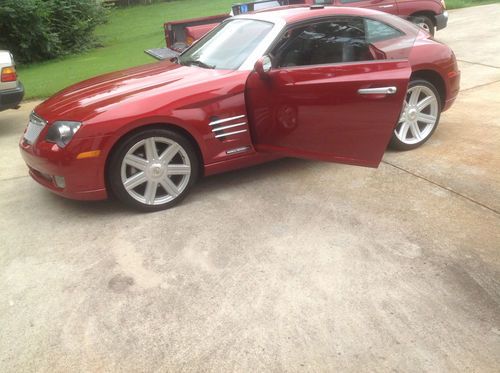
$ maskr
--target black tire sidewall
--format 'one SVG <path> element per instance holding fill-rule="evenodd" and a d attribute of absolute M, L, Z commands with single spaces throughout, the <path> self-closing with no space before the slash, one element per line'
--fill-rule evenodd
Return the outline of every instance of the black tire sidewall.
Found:
<path fill-rule="evenodd" d="M 177 132 L 169 129 L 154 128 L 150 128 L 135 132 L 127 136 L 120 142 L 111 155 L 109 165 L 107 172 L 108 185 L 113 195 L 121 201 L 134 209 L 145 212 L 150 212 L 163 210 L 174 206 L 183 200 L 197 180 L 200 173 L 200 162 L 194 147 L 189 140 Z M 189 158 L 191 165 L 191 174 L 188 184 L 181 194 L 173 200 L 160 205 L 146 205 L 134 199 L 125 189 L 121 180 L 121 167 L 123 159 L 130 148 L 140 141 L 151 137 L 162 137 L 170 139 L 178 143 L 186 152 Z"/>
<path fill-rule="evenodd" d="M 412 22 L 418 25 L 420 23 L 424 23 L 429 27 L 429 31 L 432 36 L 434 36 L 435 32 L 435 26 L 433 21 L 427 16 L 416 16 Z"/>
<path fill-rule="evenodd" d="M 441 99 L 440 95 L 438 91 L 433 84 L 426 80 L 420 79 L 414 79 L 410 81 L 408 86 L 408 90 L 413 87 L 418 85 L 425 86 L 432 90 L 437 98 L 438 104 L 438 112 L 437 116 L 436 123 L 434 127 L 427 137 L 420 142 L 415 144 L 406 144 L 399 140 L 394 131 L 396 130 L 397 124 L 393 131 L 389 147 L 396 150 L 409 150 L 414 149 L 422 145 L 430 139 L 437 128 L 439 124 L 442 107 Z M 406 95 L 405 98 L 406 101 Z"/>

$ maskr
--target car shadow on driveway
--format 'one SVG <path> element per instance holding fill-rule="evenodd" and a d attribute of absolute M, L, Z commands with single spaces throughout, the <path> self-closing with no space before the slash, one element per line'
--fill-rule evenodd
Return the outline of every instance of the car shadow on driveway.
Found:
<path fill-rule="evenodd" d="M 274 177 L 278 177 L 284 175 L 304 170 L 319 162 L 307 160 L 291 158 L 284 158 L 254 166 L 207 177 L 201 179 L 193 189 L 193 194 L 209 193 L 214 192 L 218 192 L 228 187 L 238 187 L 246 184 L 250 182 L 260 181 L 264 181 Z"/>
<path fill-rule="evenodd" d="M 55 209 L 70 210 L 76 214 L 104 215 L 109 216 L 122 215 L 126 213 L 134 213 L 134 210 L 129 209 L 114 198 L 109 198 L 108 200 L 94 201 L 81 201 L 68 199 L 57 195 L 47 190 L 42 189 L 41 192 L 45 194 L 44 198 L 48 199 L 44 203 L 51 206 Z"/>
<path fill-rule="evenodd" d="M 225 173 L 202 178 L 198 182 L 183 202 L 169 210 L 180 210 L 204 199 L 210 200 L 216 195 L 226 192 L 232 192 L 250 183 L 264 183 L 278 177 L 284 176 L 288 174 L 299 173 L 306 171 L 318 162 L 299 159 L 288 158 L 284 158 L 248 168 L 232 171 Z M 114 216 L 120 216 L 134 214 L 144 214 L 123 204 L 114 197 L 101 201 L 84 201 L 72 200 L 64 198 L 45 190 L 40 189 L 40 193 L 44 194 L 43 198 L 47 198 L 46 204 L 51 206 L 55 209 L 71 210 L 76 214 L 84 214 Z M 160 211 L 154 214 L 159 214 L 164 213 L 164 211 Z M 331 164 L 332 167 L 340 167 L 335 164 Z"/>

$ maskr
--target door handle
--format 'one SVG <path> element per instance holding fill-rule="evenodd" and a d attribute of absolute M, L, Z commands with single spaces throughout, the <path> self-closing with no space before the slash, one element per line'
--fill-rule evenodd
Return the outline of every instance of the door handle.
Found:
<path fill-rule="evenodd" d="M 392 5 L 383 5 L 379 6 L 379 8 L 390 8 L 394 6 Z"/>
<path fill-rule="evenodd" d="M 358 94 L 365 95 L 381 95 L 383 94 L 388 95 L 392 95 L 396 93 L 397 92 L 397 88 L 393 86 L 389 87 L 371 88 L 366 88 L 360 89 L 358 90 Z"/>

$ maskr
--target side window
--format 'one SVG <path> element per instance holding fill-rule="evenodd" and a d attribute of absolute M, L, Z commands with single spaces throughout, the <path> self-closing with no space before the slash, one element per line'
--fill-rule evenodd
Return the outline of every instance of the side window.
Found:
<path fill-rule="evenodd" d="M 399 37 L 403 35 L 402 32 L 384 23 L 375 20 L 369 19 L 365 19 L 365 27 L 367 39 L 368 43 L 374 43 L 379 41 L 386 40 Z"/>
<path fill-rule="evenodd" d="M 377 59 L 377 56 L 372 53 L 370 46 L 366 38 L 364 18 L 358 17 L 335 17 L 328 21 L 302 26 L 288 30 L 271 53 L 276 67 L 284 67 L 329 64 L 347 62 L 365 61 L 370 60 Z"/>

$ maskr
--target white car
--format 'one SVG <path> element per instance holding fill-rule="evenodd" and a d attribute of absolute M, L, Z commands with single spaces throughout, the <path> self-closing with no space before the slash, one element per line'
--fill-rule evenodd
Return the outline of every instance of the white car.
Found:
<path fill-rule="evenodd" d="M 18 108 L 21 101 L 22 101 L 24 94 L 24 88 L 22 84 L 18 79 L 15 67 L 15 63 L 12 54 L 8 51 L 0 50 L 0 111 Z"/>

